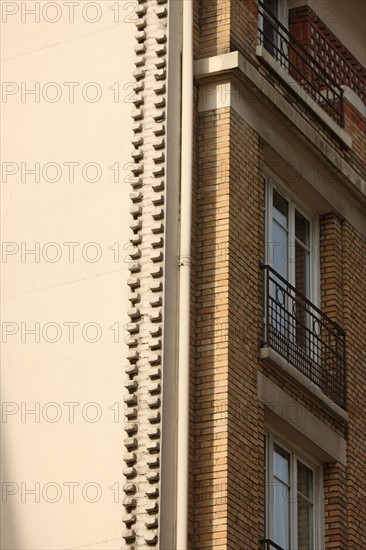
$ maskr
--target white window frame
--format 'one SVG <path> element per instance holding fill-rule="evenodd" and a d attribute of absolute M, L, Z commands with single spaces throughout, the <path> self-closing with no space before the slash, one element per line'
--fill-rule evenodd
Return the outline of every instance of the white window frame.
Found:
<path fill-rule="evenodd" d="M 318 216 L 310 213 L 303 201 L 287 188 L 284 182 L 274 174 L 269 175 L 266 171 L 265 179 L 265 264 L 271 265 L 271 254 L 270 247 L 273 242 L 272 233 L 272 223 L 273 189 L 275 189 L 288 201 L 289 207 L 289 224 L 290 242 L 295 242 L 295 232 L 294 227 L 295 209 L 310 223 L 310 257 L 309 292 L 307 297 L 315 306 L 319 308 L 320 296 L 320 291 L 319 238 L 319 220 Z M 287 259 L 288 275 L 288 283 L 295 287 L 295 263 Z"/>
<path fill-rule="evenodd" d="M 265 433 L 265 451 L 266 455 L 265 460 L 266 467 L 265 476 L 265 538 L 274 541 L 274 528 L 273 521 L 274 513 L 273 482 L 273 455 L 274 445 L 278 446 L 290 455 L 290 550 L 298 550 L 297 531 L 297 486 L 296 481 L 298 461 L 313 472 L 313 488 L 314 494 L 313 523 L 313 546 L 314 550 L 324 550 L 324 510 L 323 471 L 322 464 L 317 461 L 302 449 L 290 442 L 285 440 L 275 432 L 269 431 Z"/>

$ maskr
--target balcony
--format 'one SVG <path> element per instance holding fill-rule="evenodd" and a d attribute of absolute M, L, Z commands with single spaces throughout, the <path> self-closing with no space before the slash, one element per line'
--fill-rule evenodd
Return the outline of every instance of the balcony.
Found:
<path fill-rule="evenodd" d="M 303 44 L 267 9 L 263 3 L 259 0 L 259 42 L 288 74 L 294 81 L 300 84 L 314 102 L 319 106 L 340 126 L 344 127 L 343 98 L 343 90 L 340 84 L 331 75 L 326 63 L 320 63 L 316 58 L 312 49 L 308 50 L 307 46 Z"/>
<path fill-rule="evenodd" d="M 342 328 L 321 311 L 269 266 L 262 267 L 264 273 L 265 287 L 265 299 L 264 332 L 262 347 L 272 349 L 321 390 L 324 395 L 343 409 L 345 405 L 345 334 Z"/>
<path fill-rule="evenodd" d="M 314 12 L 309 6 L 301 6 L 290 10 L 289 15 L 289 30 L 296 39 L 317 62 L 332 78 L 339 86 L 346 86 L 354 92 L 365 105 L 366 103 L 366 73 L 365 69 L 361 64 Z M 362 10 L 359 16 L 363 18 Z"/>

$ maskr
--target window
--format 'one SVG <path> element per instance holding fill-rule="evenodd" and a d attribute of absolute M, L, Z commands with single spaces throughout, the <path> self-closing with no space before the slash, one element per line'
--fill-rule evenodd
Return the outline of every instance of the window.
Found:
<path fill-rule="evenodd" d="M 318 550 L 322 548 L 321 537 L 321 530 L 318 525 L 321 514 L 320 503 L 321 470 L 318 465 L 314 465 L 281 442 L 276 440 L 271 433 L 266 436 L 266 465 L 265 480 L 266 524 L 266 540 L 277 545 L 284 550 Z"/>
<path fill-rule="evenodd" d="M 271 180 L 268 177 L 267 186 L 266 255 L 266 263 L 272 267 L 276 272 L 293 286 L 309 300 L 315 301 L 314 276 L 314 270 L 312 266 L 314 262 L 314 225 L 309 216 Z"/>
<path fill-rule="evenodd" d="M 303 349 L 310 353 L 313 345 L 309 331 L 310 324 L 314 321 L 309 317 L 307 300 L 315 302 L 317 297 L 316 286 L 316 262 L 314 242 L 314 234 L 316 230 L 316 224 L 305 211 L 276 184 L 269 177 L 267 181 L 266 244 L 266 262 L 274 271 L 270 277 L 269 294 L 271 309 L 270 314 L 271 324 L 279 339 L 282 337 L 294 343 L 299 349 Z"/>
<path fill-rule="evenodd" d="M 318 255 L 319 225 L 316 217 L 311 217 L 304 206 L 284 188 L 283 184 L 273 176 L 266 179 L 266 214 L 265 263 L 262 267 L 264 278 L 264 298 L 263 335 L 261 343 L 260 355 L 263 359 L 267 359 L 299 378 L 292 367 L 301 373 L 302 382 L 310 389 L 309 380 L 340 406 L 344 407 L 345 402 L 344 379 L 344 368 L 345 334 L 341 327 L 321 311 L 318 306 L 319 296 L 319 259 Z"/>

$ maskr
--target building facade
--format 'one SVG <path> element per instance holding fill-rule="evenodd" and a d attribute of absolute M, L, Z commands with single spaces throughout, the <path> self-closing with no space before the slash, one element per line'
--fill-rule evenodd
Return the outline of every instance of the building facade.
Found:
<path fill-rule="evenodd" d="M 126 0 L 33 2 L 0 2 L 2 41 L 2 129 L 10 138 L 2 143 L 3 208 L 2 399 L 2 549 L 7 550 L 147 550 L 362 550 L 366 548 L 366 46 L 366 3 L 362 0 Z"/>
<path fill-rule="evenodd" d="M 142 272 L 130 280 L 130 286 L 142 289 L 129 298 L 141 304 L 131 310 L 132 332 L 142 336 L 132 338 L 126 382 L 127 430 L 125 525 L 125 548 L 191 548 L 287 550 L 355 549 L 366 546 L 366 406 L 365 295 L 366 266 L 365 65 L 364 2 L 309 3 L 305 1 L 207 0 L 193 2 L 193 13 L 185 17 L 188 2 L 183 2 L 182 15 L 175 2 L 140 2 L 151 13 L 167 14 L 167 104 L 161 100 L 163 74 L 152 67 L 155 97 L 149 85 L 140 95 L 160 109 L 151 126 L 148 109 L 136 115 L 147 117 L 136 129 L 137 178 L 132 185 L 141 187 L 132 200 L 141 201 L 142 209 L 134 208 L 135 218 L 150 214 L 157 223 L 133 221 L 134 239 L 141 262 L 132 269 Z M 187 184 L 185 147 L 189 86 L 189 24 L 193 25 L 194 82 L 191 90 L 193 109 L 192 209 L 187 211 L 184 196 Z M 183 37 L 182 88 L 171 94 L 171 72 L 177 60 L 172 33 L 172 14 Z M 182 94 L 181 191 L 178 195 L 174 182 L 179 166 L 172 162 L 174 143 L 179 141 L 173 112 Z M 189 431 L 185 427 L 187 379 L 187 357 L 182 354 L 183 324 L 190 324 Z M 190 321 L 182 313 L 184 269 L 190 266 L 190 289 L 183 299 L 190 304 Z M 186 215 L 191 217 L 191 253 L 182 252 Z M 146 26 L 146 38 L 154 34 L 154 22 L 142 8 L 141 28 Z M 152 44 L 158 57 L 163 37 Z M 181 456 L 189 452 L 188 467 Z M 151 73 L 141 73 L 141 83 Z M 184 494 L 185 474 L 189 483 Z"/>

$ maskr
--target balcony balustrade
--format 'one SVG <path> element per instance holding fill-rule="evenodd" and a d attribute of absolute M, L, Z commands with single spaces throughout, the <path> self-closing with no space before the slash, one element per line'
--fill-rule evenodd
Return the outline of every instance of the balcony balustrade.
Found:
<path fill-rule="evenodd" d="M 289 13 L 289 29 L 291 33 L 295 38 L 338 85 L 349 87 L 366 105 L 366 70 L 308 5 L 291 9 Z"/>
<path fill-rule="evenodd" d="M 345 402 L 345 334 L 341 327 L 327 316 L 269 266 L 263 266 L 265 285 L 265 309 L 263 347 L 270 347 L 323 391 L 323 393 L 339 406 L 344 408 Z"/>
<path fill-rule="evenodd" d="M 263 3 L 259 0 L 259 42 L 288 73 L 331 118 L 340 126 L 344 127 L 343 98 L 343 91 L 340 84 L 333 78 L 326 64 L 318 62 L 311 51 L 306 48 L 266 7 Z"/>

